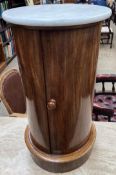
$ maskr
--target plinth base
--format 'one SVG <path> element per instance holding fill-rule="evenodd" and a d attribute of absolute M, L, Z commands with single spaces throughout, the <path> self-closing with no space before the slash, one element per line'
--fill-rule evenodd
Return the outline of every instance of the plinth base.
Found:
<path fill-rule="evenodd" d="M 37 164 L 44 169 L 48 171 L 53 172 L 60 173 L 70 171 L 82 165 L 88 158 L 91 152 L 91 150 L 95 141 L 96 135 L 96 131 L 94 123 L 93 122 L 91 129 L 89 137 L 86 143 L 79 149 L 71 153 L 63 155 L 56 155 L 48 154 L 40 150 L 34 145 L 33 144 L 31 140 L 30 134 L 29 127 L 26 128 L 25 135 L 25 140 L 26 144 L 32 155 L 32 157 Z"/>

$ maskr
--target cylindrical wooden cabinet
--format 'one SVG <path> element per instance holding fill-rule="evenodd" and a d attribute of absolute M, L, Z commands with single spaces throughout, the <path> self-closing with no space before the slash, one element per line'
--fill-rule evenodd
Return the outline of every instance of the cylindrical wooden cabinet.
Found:
<path fill-rule="evenodd" d="M 25 139 L 27 146 L 32 154 L 33 159 L 42 167 L 48 171 L 57 172 L 63 172 L 71 170 L 79 166 L 87 160 L 95 140 L 96 134 L 95 127 L 92 121 L 92 102 L 98 54 L 101 21 L 107 18 L 112 14 L 109 8 L 90 5 L 63 4 L 65 5 L 44 5 L 28 7 L 23 7 L 6 11 L 3 14 L 3 19 L 12 24 L 12 28 L 16 44 L 17 51 L 20 70 L 26 95 L 27 111 L 29 121 L 29 125 L 26 130 L 25 135 Z"/>

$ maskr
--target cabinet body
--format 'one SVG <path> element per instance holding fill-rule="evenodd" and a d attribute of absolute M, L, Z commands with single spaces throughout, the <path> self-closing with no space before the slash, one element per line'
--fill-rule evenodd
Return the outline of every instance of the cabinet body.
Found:
<path fill-rule="evenodd" d="M 100 23 L 95 23 L 95 24 L 71 27 L 47 28 L 48 29 L 33 27 L 31 28 L 19 26 L 13 26 L 13 30 L 15 38 L 19 64 L 23 82 L 25 90 L 27 105 L 27 111 L 29 122 L 30 136 L 34 144 L 41 150 L 49 154 L 53 154 L 57 155 L 62 154 L 67 154 L 73 152 L 78 149 L 85 144 L 89 136 L 92 124 L 92 104 L 94 84 L 96 72 L 96 67 L 98 55 L 99 40 L 100 32 Z M 55 102 L 55 106 L 53 109 L 48 107 L 49 102 L 52 98 Z"/>

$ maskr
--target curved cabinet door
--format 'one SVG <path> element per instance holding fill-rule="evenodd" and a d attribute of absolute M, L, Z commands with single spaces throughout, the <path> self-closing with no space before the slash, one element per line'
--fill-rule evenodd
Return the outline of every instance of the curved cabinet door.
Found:
<path fill-rule="evenodd" d="M 45 76 L 47 96 L 47 102 L 48 114 L 50 133 L 50 141 L 51 149 L 52 153 L 57 154 L 61 154 L 68 153 L 78 148 L 84 144 L 88 138 L 91 126 L 92 106 L 92 97 L 95 77 L 99 43 L 100 29 L 100 24 L 96 24 L 81 28 L 67 29 L 49 30 L 45 30 L 41 32 L 41 36 L 43 51 L 43 55 Z"/>
<path fill-rule="evenodd" d="M 23 82 L 24 87 L 26 96 L 27 110 L 28 117 L 29 121 L 29 126 L 33 142 L 41 149 L 49 153 L 50 153 L 49 132 L 47 115 L 46 100 L 46 96 L 45 83 L 44 74 L 43 61 L 42 50 L 41 45 L 40 32 L 37 30 L 26 29 L 22 27 L 13 27 L 13 31 L 14 33 L 17 51 L 19 64 Z"/>

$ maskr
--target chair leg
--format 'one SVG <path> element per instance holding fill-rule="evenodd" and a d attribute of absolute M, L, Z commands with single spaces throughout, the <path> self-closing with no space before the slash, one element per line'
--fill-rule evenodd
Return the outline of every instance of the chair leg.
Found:
<path fill-rule="evenodd" d="M 111 41 L 110 48 L 112 48 L 112 44 L 114 35 L 114 33 L 111 33 Z"/>
<path fill-rule="evenodd" d="M 108 44 L 109 44 L 110 38 L 110 34 L 108 34 L 107 43 Z"/>
<path fill-rule="evenodd" d="M 111 122 L 111 116 L 108 116 L 108 122 Z"/>
<path fill-rule="evenodd" d="M 95 114 L 95 121 L 98 121 L 98 116 L 99 115 Z"/>

